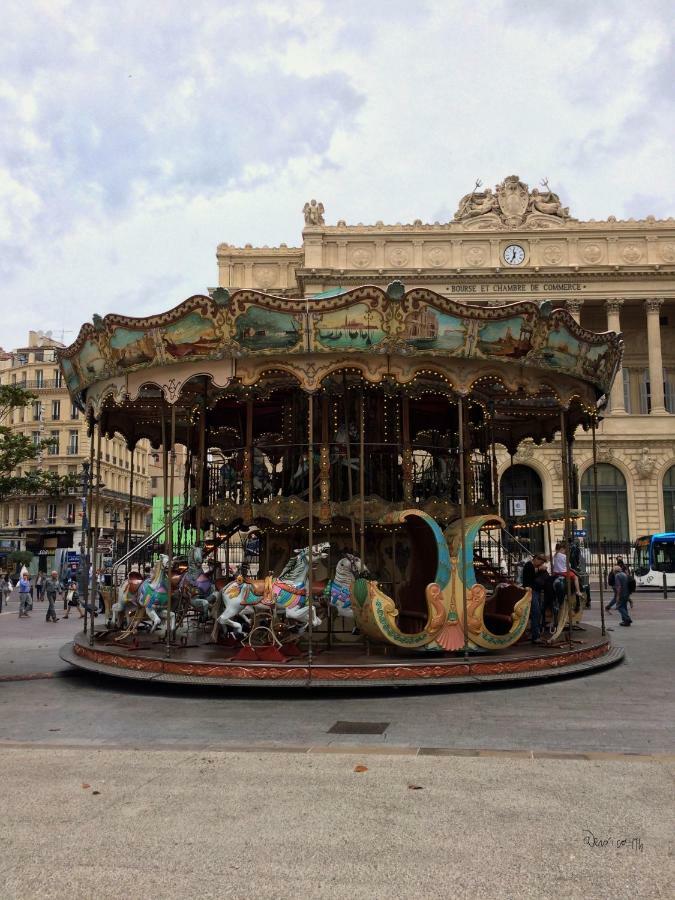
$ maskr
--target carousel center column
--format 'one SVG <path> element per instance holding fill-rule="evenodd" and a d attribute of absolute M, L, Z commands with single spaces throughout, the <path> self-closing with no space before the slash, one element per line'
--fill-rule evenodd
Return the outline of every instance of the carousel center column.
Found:
<path fill-rule="evenodd" d="M 623 376 L 623 368 L 618 368 L 616 375 L 611 391 L 611 415 L 626 415 L 624 399 Z M 605 305 L 607 313 L 607 327 L 608 331 L 621 332 L 620 319 L 620 313 L 624 300 L 617 298 L 606 300 Z"/>
<path fill-rule="evenodd" d="M 661 340 L 660 327 L 660 310 L 663 302 L 663 298 L 649 298 L 645 302 L 647 321 L 647 330 L 649 373 L 650 385 L 651 415 L 668 415 L 665 405 Z"/>

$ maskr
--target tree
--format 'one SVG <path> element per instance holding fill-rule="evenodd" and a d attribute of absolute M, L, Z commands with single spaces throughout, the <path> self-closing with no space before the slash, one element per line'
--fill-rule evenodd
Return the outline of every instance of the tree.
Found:
<path fill-rule="evenodd" d="M 69 493 L 78 484 L 76 475 L 60 476 L 54 473 L 38 469 L 21 474 L 20 467 L 25 463 L 37 460 L 54 442 L 49 439 L 35 443 L 30 437 L 14 431 L 8 424 L 0 424 L 0 500 L 19 495 L 45 495 L 56 497 Z M 24 408 L 37 399 L 35 395 L 18 385 L 0 385 L 0 423 L 6 423 L 12 416 L 15 409 Z"/>

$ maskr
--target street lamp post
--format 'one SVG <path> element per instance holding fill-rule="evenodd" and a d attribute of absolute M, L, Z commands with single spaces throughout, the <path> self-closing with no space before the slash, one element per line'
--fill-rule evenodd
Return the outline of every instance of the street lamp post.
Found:
<path fill-rule="evenodd" d="M 119 521 L 119 513 L 117 509 L 113 508 L 111 515 L 111 522 L 113 530 L 113 559 L 116 559 L 117 553 L 117 533 Z"/>
<path fill-rule="evenodd" d="M 124 515 L 125 531 L 124 529 L 125 541 L 125 552 L 128 554 L 130 550 L 131 535 L 130 530 L 130 517 L 128 511 Z"/>
<path fill-rule="evenodd" d="M 80 563 L 78 575 L 79 587 L 79 593 L 81 597 L 85 597 L 85 590 L 88 583 L 89 563 L 89 551 L 87 539 L 88 531 L 88 514 L 87 499 L 90 483 L 90 466 L 88 461 L 82 462 L 82 495 L 81 500 L 82 526 L 80 546 Z"/>

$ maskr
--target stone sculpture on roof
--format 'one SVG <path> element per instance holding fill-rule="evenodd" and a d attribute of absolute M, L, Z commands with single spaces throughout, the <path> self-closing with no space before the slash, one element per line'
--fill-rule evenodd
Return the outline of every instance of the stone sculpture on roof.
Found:
<path fill-rule="evenodd" d="M 313 199 L 310 201 L 305 203 L 303 210 L 306 225 L 313 226 L 325 225 L 324 214 L 324 207 L 322 203 Z"/>
<path fill-rule="evenodd" d="M 494 191 L 490 188 L 480 191 L 481 181 L 477 180 L 473 191 L 462 197 L 453 221 L 464 223 L 469 230 L 504 230 L 517 227 L 532 228 L 544 228 L 561 227 L 569 218 L 569 208 L 562 206 L 559 196 L 550 190 L 547 179 L 541 183 L 545 189 L 542 193 L 536 188 L 530 191 L 528 185 L 521 181 L 517 175 L 510 175 L 495 187 Z"/>

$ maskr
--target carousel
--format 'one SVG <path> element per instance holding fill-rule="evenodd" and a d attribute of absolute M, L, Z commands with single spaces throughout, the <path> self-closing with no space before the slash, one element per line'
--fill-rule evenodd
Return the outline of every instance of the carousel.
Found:
<path fill-rule="evenodd" d="M 191 297 L 168 312 L 141 319 L 111 314 L 83 326 L 76 341 L 59 355 L 71 396 L 89 417 L 91 472 L 100 471 L 102 436 L 122 435 L 132 452 L 141 440 L 162 451 L 165 514 L 162 527 L 114 560 L 104 622 L 89 615 L 83 632 L 61 650 L 63 658 L 82 668 L 131 678 L 230 685 L 356 686 L 441 684 L 553 676 L 605 666 L 622 657 L 601 628 L 582 625 L 573 577 L 561 579 L 556 601 L 540 612 L 545 638 L 531 641 L 532 593 L 513 579 L 514 536 L 506 542 L 499 507 L 497 447 L 513 453 L 525 438 L 539 444 L 560 438 L 564 484 L 563 533 L 571 538 L 578 511 L 574 487 L 573 438 L 578 428 L 595 430 L 622 356 L 621 335 L 590 333 L 548 302 L 522 301 L 487 307 L 459 303 L 425 288 L 408 290 L 397 280 L 387 287 L 365 286 L 311 298 L 292 299 L 246 290 Z M 99 567 L 100 477 L 93 477 L 87 500 L 90 513 L 84 564 Z M 185 459 L 185 476 L 177 478 L 177 447 Z"/>

